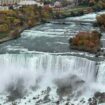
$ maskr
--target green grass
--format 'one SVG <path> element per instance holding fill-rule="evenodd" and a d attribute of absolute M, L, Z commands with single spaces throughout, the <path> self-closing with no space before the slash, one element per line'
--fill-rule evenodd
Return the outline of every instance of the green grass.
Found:
<path fill-rule="evenodd" d="M 64 14 L 70 14 L 72 12 L 78 12 L 82 10 L 84 10 L 90 7 L 88 6 L 76 6 L 78 7 L 67 9 L 69 10 L 62 10 L 61 13 Z"/>
<path fill-rule="evenodd" d="M 81 6 L 71 9 L 68 10 L 69 12 L 73 12 L 71 11 L 76 12 L 82 10 L 89 8 L 90 7 L 82 7 Z"/>
<path fill-rule="evenodd" d="M 8 36 L 8 33 L 0 33 L 0 39 L 4 38 Z"/>

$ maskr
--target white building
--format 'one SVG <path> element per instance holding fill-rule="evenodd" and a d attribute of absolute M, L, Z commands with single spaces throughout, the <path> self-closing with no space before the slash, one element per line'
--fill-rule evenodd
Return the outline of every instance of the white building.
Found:
<path fill-rule="evenodd" d="M 13 6 L 13 4 L 26 5 L 35 5 L 35 4 L 39 6 L 43 6 L 45 4 L 38 2 L 37 2 L 33 0 L 0 0 L 0 5 L 7 5 L 12 4 Z"/>
<path fill-rule="evenodd" d="M 22 6 L 23 5 L 35 5 L 40 6 L 44 6 L 44 4 L 36 1 L 30 0 L 23 0 L 18 3 L 18 4 Z"/>
<path fill-rule="evenodd" d="M 8 5 L 9 4 L 13 4 L 17 3 L 21 1 L 24 1 L 22 0 L 0 0 L 0 5 L 4 5 L 4 4 Z"/>
<path fill-rule="evenodd" d="M 0 6 L 0 10 L 8 10 L 10 8 L 7 6 Z"/>
<path fill-rule="evenodd" d="M 54 3 L 54 7 L 61 7 L 61 2 L 57 1 Z"/>

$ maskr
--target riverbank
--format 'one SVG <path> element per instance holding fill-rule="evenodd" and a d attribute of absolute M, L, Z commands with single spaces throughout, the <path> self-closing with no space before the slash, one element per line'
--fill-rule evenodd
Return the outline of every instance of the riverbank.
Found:
<path fill-rule="evenodd" d="M 32 27 L 47 21 L 48 20 L 52 18 L 52 12 L 51 8 L 48 8 L 40 7 L 33 5 L 35 6 L 25 6 L 18 8 L 20 9 L 12 10 L 4 10 L 0 11 L 0 34 L 1 32 L 0 37 L 1 35 L 0 39 L 0 43 L 2 43 L 6 41 L 14 39 L 20 37 L 20 33 L 24 30 Z"/>
<path fill-rule="evenodd" d="M 19 28 L 21 29 L 14 30 L 9 33 L 8 32 L 8 36 L 6 36 L 0 39 L 0 44 L 4 42 L 5 42 L 16 39 L 22 36 L 20 35 L 24 30 L 32 28 L 32 27 L 25 26 L 23 27 Z M 34 25 L 35 26 L 36 26 L 42 23 L 40 22 Z"/>
<path fill-rule="evenodd" d="M 0 43 L 6 42 L 6 41 L 18 38 L 19 36 L 20 38 L 20 33 L 26 29 L 30 28 L 39 24 L 44 23 L 50 20 L 55 18 L 56 14 L 54 14 L 54 10 L 51 9 L 53 8 L 45 7 L 41 8 L 43 7 L 31 6 L 24 6 L 16 10 L 14 10 L 0 11 L 0 18 L 1 16 L 0 23 L 0 33 L 3 34 L 1 33 L 5 34 L 0 36 L 3 36 L 0 39 Z M 84 7 L 81 7 L 82 8 L 78 7 L 75 8 L 67 11 L 69 11 L 69 13 L 74 12 L 78 10 L 79 11 L 84 10 L 84 8 Z M 71 16 L 76 17 L 74 16 L 79 16 L 77 14 L 75 15 L 72 14 Z M 90 7 L 85 7 L 86 8 L 88 8 L 89 11 L 91 9 L 89 9 Z M 66 14 L 68 13 L 66 12 L 65 12 Z M 77 8 L 81 8 L 79 9 Z M 81 15 L 83 15 L 82 13 Z M 58 14 L 59 16 L 59 13 Z"/>
<path fill-rule="evenodd" d="M 66 8 L 68 7 L 62 8 L 56 8 L 53 10 L 55 14 L 54 16 L 56 16 L 53 18 L 58 19 L 69 17 L 81 16 L 87 14 L 95 12 L 99 12 L 103 10 L 105 10 L 105 2 L 101 0 L 94 3 L 96 4 L 93 5 L 85 4 L 87 5 L 79 5 L 73 8 Z"/>

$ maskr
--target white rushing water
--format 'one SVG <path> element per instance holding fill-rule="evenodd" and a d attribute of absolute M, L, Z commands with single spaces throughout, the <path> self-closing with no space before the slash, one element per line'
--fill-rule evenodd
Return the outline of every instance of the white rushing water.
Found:
<path fill-rule="evenodd" d="M 104 85 L 105 83 L 105 61 L 104 61 L 100 63 L 99 68 L 98 75 L 97 78 L 98 76 L 97 80 L 99 84 L 100 83 Z"/>
<path fill-rule="evenodd" d="M 16 82 L 19 78 L 23 78 L 25 82 L 26 85 L 27 83 L 27 87 L 28 89 L 31 85 L 35 85 L 35 81 L 41 76 L 43 77 L 43 83 L 46 82 L 45 84 L 48 85 L 50 84 L 53 79 L 62 77 L 70 73 L 71 75 L 74 74 L 78 76 L 84 80 L 85 81 L 89 82 L 89 81 L 93 82 L 95 79 L 95 63 L 92 61 L 88 60 L 84 58 L 75 57 L 71 56 L 65 56 L 57 55 L 59 56 L 47 54 L 38 54 L 34 55 L 21 54 L 17 55 L 13 54 L 8 54 L 6 55 L 0 55 L 0 91 L 1 91 L 6 88 L 5 87 L 13 82 Z M 48 81 L 48 84 L 47 83 Z"/>
<path fill-rule="evenodd" d="M 25 90 L 29 90 L 28 91 L 32 89 L 32 87 L 36 87 L 40 90 L 34 91 L 28 96 L 26 96 L 27 98 L 21 101 L 20 104 L 16 104 L 19 105 L 25 105 L 25 104 L 29 99 L 32 100 L 32 98 L 39 95 L 40 94 L 39 98 L 40 100 L 43 96 L 44 97 L 41 92 L 42 91 L 48 87 L 51 87 L 52 89 L 51 93 L 50 94 L 51 102 L 50 100 L 49 104 L 44 104 L 47 105 L 55 105 L 57 104 L 52 104 L 55 99 L 55 102 L 58 98 L 56 91 L 57 86 L 58 87 L 66 86 L 72 86 L 73 91 L 74 95 L 73 99 L 69 102 L 72 102 L 77 103 L 74 105 L 78 105 L 77 104 L 79 102 L 75 100 L 75 95 L 79 92 L 77 91 L 81 91 L 83 96 L 88 98 L 92 96 L 94 93 L 95 92 L 101 90 L 99 91 L 105 90 L 104 87 L 104 83 L 105 83 L 104 79 L 105 71 L 104 73 L 105 64 L 103 61 L 99 67 L 98 76 L 95 74 L 97 74 L 97 70 L 95 61 L 87 60 L 89 59 L 73 56 L 59 55 L 55 55 L 43 53 L 44 54 L 6 54 L 0 55 L 0 93 L 3 93 L 11 87 L 11 85 L 13 86 L 13 90 L 20 88 L 22 89 L 21 91 Z M 1 98 L 0 99 L 0 103 L 6 102 L 2 100 L 4 96 Z M 4 103 L 6 104 L 1 104 L 4 105 L 12 105 L 9 103 Z M 27 103 L 27 105 L 31 105 L 34 103 Z M 43 103 L 40 103 L 40 105 L 44 105 Z M 82 99 L 80 96 L 79 101 Z M 86 104 L 81 104 L 84 105 L 89 105 L 85 103 Z M 65 105 L 63 104 L 65 103 L 61 104 L 59 105 Z M 5 98 L 4 98 L 5 101 L 7 99 Z M 35 104 L 35 101 L 31 101 L 34 102 Z M 78 104 L 79 105 L 82 105 L 80 104 L 82 103 Z M 22 87 L 21 85 L 22 82 Z"/>
<path fill-rule="evenodd" d="M 105 11 L 100 11 L 102 12 L 96 12 L 88 14 L 81 16 L 77 17 L 67 18 L 67 20 L 73 20 L 86 21 L 96 21 L 96 16 L 102 14 L 104 14 L 105 12 Z"/>
<path fill-rule="evenodd" d="M 83 25 L 75 23 L 72 22 L 70 25 L 57 25 L 49 23 L 35 27 L 30 30 L 26 30 L 22 33 L 22 37 L 19 39 L 15 40 L 12 42 L 8 42 L 0 46 L 0 52 L 7 53 L 17 53 L 15 54 L 1 54 L 0 57 L 0 104 L 3 105 L 11 105 L 11 103 L 7 103 L 7 101 L 8 97 L 6 97 L 10 91 L 14 92 L 14 93 L 10 94 L 14 96 L 15 90 L 18 89 L 23 93 L 26 93 L 28 94 L 25 94 L 26 98 L 19 100 L 20 102 L 16 105 L 37 105 L 35 100 L 32 100 L 32 98 L 37 96 L 39 100 L 43 98 L 43 97 L 46 93 L 41 92 L 43 91 L 48 87 L 52 88 L 51 89 L 51 93 L 49 94 L 50 100 L 51 101 L 45 104 L 44 102 L 37 104 L 40 105 L 56 105 L 54 102 L 58 100 L 57 88 L 68 88 L 68 87 L 72 90 L 68 91 L 67 91 L 69 95 L 74 95 L 68 98 L 71 98 L 70 102 L 76 103 L 74 104 L 77 105 L 88 105 L 90 104 L 82 103 L 78 104 L 78 100 L 76 100 L 77 96 L 80 98 L 84 95 L 84 98 L 89 98 L 97 91 L 105 91 L 104 87 L 105 81 L 105 63 L 104 61 L 100 63 L 99 68 L 97 68 L 96 63 L 96 62 L 85 58 L 81 58 L 84 56 L 86 57 L 87 55 L 92 58 L 94 56 L 87 53 L 82 52 L 76 52 L 69 51 L 69 46 L 68 41 L 70 37 L 74 36 L 77 32 L 82 31 L 89 31 L 94 29 L 94 28 L 90 23 L 88 24 L 83 24 Z M 79 17 L 73 18 L 74 20 L 95 21 L 96 13 L 92 13 L 94 14 L 90 14 Z M 75 55 L 78 53 L 82 56 L 81 57 L 73 56 L 67 56 L 67 54 L 69 54 L 73 55 L 75 52 Z M 58 105 L 65 105 L 64 101 L 63 103 Z M 33 92 L 30 95 L 29 92 L 31 91 Z M 68 18 L 68 20 L 71 19 L 72 21 L 72 18 Z M 33 102 L 29 102 L 30 99 Z M 39 90 L 34 90 L 37 88 Z M 29 91 L 28 93 L 25 90 Z M 79 92 L 79 97 L 78 95 Z"/>

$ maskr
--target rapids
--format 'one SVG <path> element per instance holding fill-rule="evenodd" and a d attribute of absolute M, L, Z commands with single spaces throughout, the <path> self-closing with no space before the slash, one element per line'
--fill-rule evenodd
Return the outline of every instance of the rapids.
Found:
<path fill-rule="evenodd" d="M 92 23 L 80 24 L 73 21 L 79 19 L 85 21 L 83 20 L 95 21 L 96 13 L 93 14 L 90 14 L 79 17 L 65 19 L 65 21 L 68 20 L 74 20 L 68 24 L 58 24 L 48 23 L 37 26 L 29 30 L 24 30 L 24 31 L 19 39 L 14 40 L 1 44 L 0 45 L 0 100 L 0 104 L 3 105 L 39 105 L 57 105 L 57 102 L 60 101 L 60 105 L 65 105 L 68 101 L 71 105 L 73 103 L 76 105 L 89 105 L 87 100 L 94 95 L 94 93 L 98 91 L 105 92 L 104 86 L 105 82 L 105 61 L 99 61 L 93 58 L 95 56 L 93 55 L 79 52 L 69 49 L 69 44 L 68 42 L 69 38 L 74 36 L 77 32 L 82 31 L 90 31 L 95 29 L 100 30 L 96 27 L 93 27 Z M 103 33 L 103 35 L 103 40 L 105 37 Z"/>

